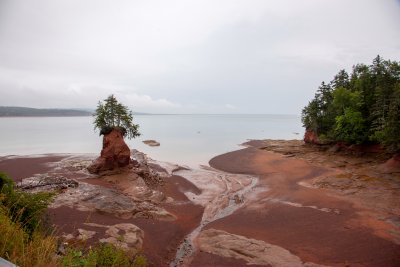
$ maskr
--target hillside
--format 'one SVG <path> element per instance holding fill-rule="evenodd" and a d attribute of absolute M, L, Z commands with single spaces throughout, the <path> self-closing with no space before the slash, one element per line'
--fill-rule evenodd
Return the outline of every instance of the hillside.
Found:
<path fill-rule="evenodd" d="M 91 116 L 91 112 L 83 110 L 67 109 L 42 109 L 23 107 L 14 107 L 0 106 L 0 117 L 56 117 L 79 116 Z"/>

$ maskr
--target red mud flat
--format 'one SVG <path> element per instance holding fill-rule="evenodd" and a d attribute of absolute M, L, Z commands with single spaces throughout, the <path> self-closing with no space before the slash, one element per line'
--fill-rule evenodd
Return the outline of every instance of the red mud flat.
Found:
<path fill-rule="evenodd" d="M 234 214 L 208 224 L 207 229 L 212 228 L 247 237 L 264 241 L 268 243 L 282 247 L 301 258 L 302 262 L 310 262 L 332 266 L 400 266 L 400 245 L 382 235 L 370 224 L 371 228 L 365 227 L 364 218 L 359 215 L 362 211 L 347 201 L 328 194 L 324 190 L 300 186 L 298 182 L 306 180 L 332 172 L 332 170 L 314 166 L 301 159 L 289 158 L 256 148 L 259 143 L 255 142 L 245 149 L 229 153 L 214 158 L 209 162 L 212 167 L 229 172 L 251 174 L 260 177 L 258 188 L 268 188 L 268 191 L 260 191 L 255 198 Z M 204 253 L 197 253 L 193 261 L 198 266 L 213 266 L 207 264 L 213 261 L 215 255 Z M 226 262 L 217 266 L 235 266 Z"/>
<path fill-rule="evenodd" d="M 226 266 L 235 267 L 242 267 L 240 266 L 247 267 L 273 267 L 270 265 L 257 265 L 255 264 L 249 265 L 243 260 L 233 259 L 235 258 L 224 257 L 212 254 L 205 252 L 199 252 L 193 260 L 190 265 L 192 267 L 222 267 Z"/>
<path fill-rule="evenodd" d="M 210 223 L 202 230 L 215 229 L 258 240 L 281 247 L 301 258 L 302 261 L 333 266 L 400 266 L 400 246 L 382 232 L 385 228 L 380 226 L 374 219 L 359 215 L 366 212 L 343 198 L 338 198 L 321 189 L 310 188 L 299 185 L 300 182 L 324 175 L 330 175 L 334 170 L 320 166 L 315 166 L 301 159 L 289 158 L 261 149 L 263 142 L 250 142 L 248 148 L 218 156 L 209 162 L 212 167 L 233 173 L 256 175 L 259 179 L 254 192 L 243 197 L 248 198 L 243 206 L 231 215 Z M 49 210 L 51 222 L 55 225 L 60 235 L 76 232 L 78 228 L 97 231 L 92 240 L 97 240 L 105 234 L 95 226 L 86 225 L 85 223 L 96 223 L 104 225 L 112 225 L 120 223 L 133 223 L 144 231 L 143 251 L 151 266 L 168 266 L 175 256 L 176 250 L 185 236 L 195 229 L 201 220 L 204 208 L 189 201 L 183 192 L 202 193 L 199 189 L 187 180 L 177 175 L 173 175 L 164 179 L 165 183 L 159 190 L 175 201 L 159 204 L 178 219 L 174 221 L 165 221 L 149 218 L 139 218 L 123 219 L 96 212 L 85 212 L 63 206 L 59 208 Z M 47 163 L 61 161 L 65 156 L 52 155 L 34 158 L 25 157 L 19 158 L 0 158 L 0 171 L 6 172 L 16 180 L 31 176 L 37 173 L 44 173 L 52 169 Z M 243 260 L 221 256 L 198 250 L 189 266 L 250 266 Z M 81 181 L 114 189 L 114 185 L 96 177 Z M 78 177 L 82 173 L 66 171 L 65 176 Z M 161 166 L 155 165 L 151 167 L 162 172 Z"/>
<path fill-rule="evenodd" d="M 10 158 L 6 157 L 0 157 L 0 171 L 5 173 L 12 177 L 14 181 L 18 182 L 25 178 L 33 176 L 34 174 L 45 173 L 53 168 L 47 164 L 50 163 L 57 162 L 67 157 L 66 156 L 54 155 L 42 155 L 44 156 Z"/>

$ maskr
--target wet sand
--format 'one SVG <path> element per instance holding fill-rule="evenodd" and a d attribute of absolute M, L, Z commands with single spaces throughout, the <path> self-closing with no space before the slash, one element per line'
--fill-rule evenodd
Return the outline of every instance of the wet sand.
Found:
<path fill-rule="evenodd" d="M 32 157 L 25 157 L 21 156 L 21 157 L 16 156 L 10 157 L 0 157 L 0 171 L 5 173 L 12 177 L 14 181 L 18 182 L 25 178 L 33 176 L 35 174 L 44 173 L 54 168 L 48 164 L 50 163 L 57 162 L 66 157 L 61 155 L 39 155 Z"/>

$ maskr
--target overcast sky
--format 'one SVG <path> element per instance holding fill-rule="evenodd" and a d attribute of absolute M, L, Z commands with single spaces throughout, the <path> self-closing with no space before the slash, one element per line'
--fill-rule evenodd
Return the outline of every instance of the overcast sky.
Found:
<path fill-rule="evenodd" d="M 350 71 L 355 63 L 370 63 L 378 53 L 386 59 L 400 61 L 400 1 L 392 0 L 224 0 L 167 0 L 154 1 L 148 0 L 105 1 L 95 0 L 0 0 L 0 105 L 14 106 L 77 108 L 95 108 L 97 102 L 114 93 L 119 100 L 137 112 L 166 113 L 251 113 L 300 114 L 302 107 L 307 104 L 322 81 L 330 81 L 341 68 Z"/>

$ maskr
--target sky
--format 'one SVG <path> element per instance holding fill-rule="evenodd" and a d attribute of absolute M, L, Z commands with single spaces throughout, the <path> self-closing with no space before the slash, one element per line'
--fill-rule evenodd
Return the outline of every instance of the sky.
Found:
<path fill-rule="evenodd" d="M 163 0 L 85 0 L 0 0 L 0 106 L 24 106 L 40 108 L 75 108 L 94 109 L 99 101 L 112 94 L 120 101 L 136 112 L 161 113 L 229 113 L 252 114 L 300 114 L 302 109 L 313 96 L 322 81 L 329 82 L 341 68 L 350 71 L 353 65 L 359 63 L 370 64 L 379 53 L 384 59 L 400 61 L 400 0 L 322 0 Z"/>

